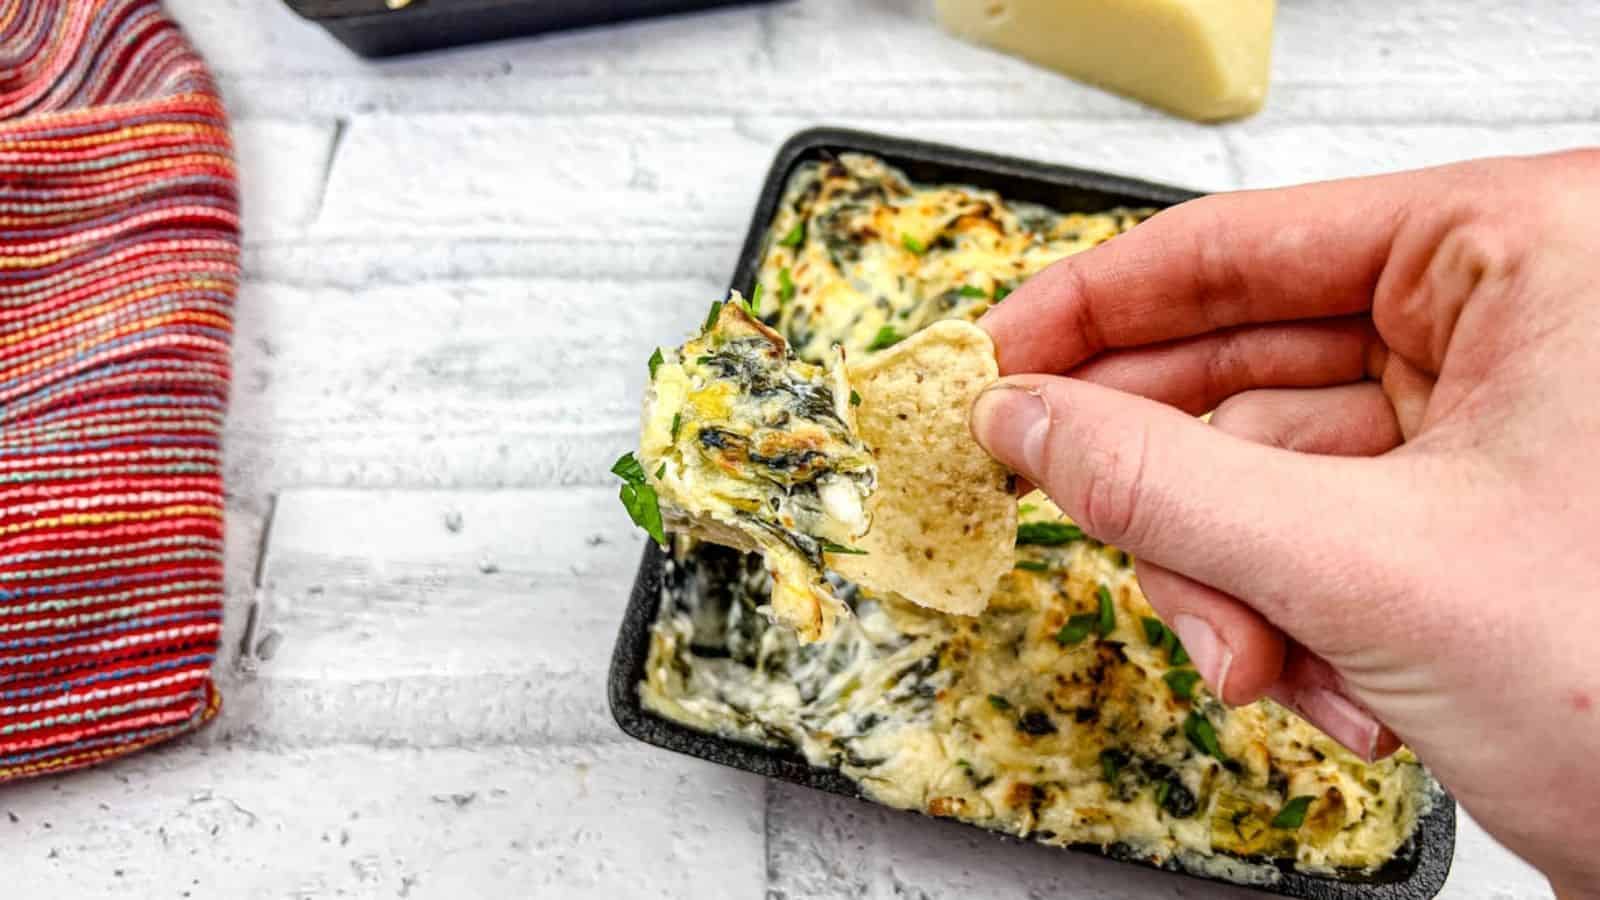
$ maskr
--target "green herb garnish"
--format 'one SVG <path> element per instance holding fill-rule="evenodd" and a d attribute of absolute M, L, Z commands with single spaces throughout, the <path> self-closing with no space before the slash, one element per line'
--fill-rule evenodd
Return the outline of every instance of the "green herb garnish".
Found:
<path fill-rule="evenodd" d="M 1226 762 L 1228 758 L 1222 749 L 1214 727 L 1208 718 L 1196 711 L 1192 711 L 1184 723 L 1183 730 L 1190 743 L 1201 751 L 1219 760 Z"/>
<path fill-rule="evenodd" d="M 1082 613 L 1071 616 L 1054 637 L 1060 646 L 1071 646 L 1079 643 L 1087 637 L 1089 633 L 1096 630 L 1100 619 L 1099 613 Z"/>
<path fill-rule="evenodd" d="M 892 326 L 884 325 L 879 330 L 867 347 L 868 352 L 889 348 L 904 338 Z"/>
<path fill-rule="evenodd" d="M 1049 571 L 1050 567 L 1047 563 L 1041 561 L 1023 560 L 1016 562 L 1014 568 L 1021 570 L 1033 572 L 1045 572 Z"/>
<path fill-rule="evenodd" d="M 671 425 L 670 436 L 672 441 L 676 442 L 680 432 L 682 423 L 682 415 L 680 411 L 674 414 Z"/>
<path fill-rule="evenodd" d="M 1012 288 L 1002 284 L 997 283 L 994 292 L 994 303 L 998 303 L 1004 300 L 1012 292 Z"/>
<path fill-rule="evenodd" d="M 819 545 L 824 552 L 836 554 L 851 555 L 868 555 L 868 551 L 840 544 L 825 539 L 819 541 Z"/>
<path fill-rule="evenodd" d="M 1280 829 L 1292 830 L 1300 828 L 1304 821 L 1310 804 L 1316 798 L 1312 796 L 1298 796 L 1288 801 L 1270 822 L 1271 826 Z"/>
<path fill-rule="evenodd" d="M 972 298 L 987 298 L 988 294 L 981 289 L 971 285 L 962 285 L 959 290 L 959 295 L 963 297 Z"/>
<path fill-rule="evenodd" d="M 1158 808 L 1164 808 L 1171 791 L 1171 784 L 1167 781 L 1162 781 L 1157 785 L 1154 799 Z"/>
<path fill-rule="evenodd" d="M 714 327 L 720 315 L 723 305 L 723 301 L 714 301 L 711 307 L 702 331 L 708 332 Z"/>
<path fill-rule="evenodd" d="M 779 270 L 779 290 L 780 304 L 787 304 L 792 300 L 796 292 L 796 287 L 789 268 L 785 267 Z"/>
<path fill-rule="evenodd" d="M 1172 666 L 1181 666 L 1190 663 L 1190 657 L 1172 629 L 1167 629 L 1165 642 L 1169 657 L 1169 661 Z"/>
<path fill-rule="evenodd" d="M 790 231 L 780 238 L 778 243 L 783 246 L 792 247 L 797 247 L 804 241 L 806 232 L 805 227 L 805 221 L 802 219 L 793 226 Z"/>
<path fill-rule="evenodd" d="M 1143 617 L 1141 621 L 1148 644 L 1153 647 L 1159 647 L 1163 644 L 1166 634 L 1166 627 L 1159 619 L 1152 617 Z"/>
<path fill-rule="evenodd" d="M 661 350 L 658 346 L 648 359 L 648 369 L 651 382 L 655 379 L 658 368 L 664 363 L 664 357 Z"/>
<path fill-rule="evenodd" d="M 1016 545 L 1058 546 L 1084 539 L 1084 533 L 1078 526 L 1060 522 L 1026 522 L 1018 526 Z"/>
<path fill-rule="evenodd" d="M 666 542 L 657 493 L 648 482 L 642 466 L 632 453 L 624 453 L 610 470 L 624 481 L 620 491 L 620 498 L 632 521 L 660 545 L 665 546 Z"/>
<path fill-rule="evenodd" d="M 747 308 L 752 317 L 760 318 L 761 301 L 763 290 L 763 285 L 757 282 L 747 302 Z"/>
<path fill-rule="evenodd" d="M 991 706 L 997 710 L 1002 711 L 1008 711 L 1012 709 L 1012 705 L 1005 697 L 998 695 L 990 694 L 987 699 Z"/>
<path fill-rule="evenodd" d="M 1177 698 L 1183 700 L 1191 700 L 1196 683 L 1200 680 L 1199 673 L 1191 669 L 1175 669 L 1164 674 L 1163 679 Z"/>
<path fill-rule="evenodd" d="M 862 401 L 861 395 L 856 390 L 852 389 L 849 396 L 849 402 L 851 406 L 855 406 L 857 407 L 861 405 Z"/>
<path fill-rule="evenodd" d="M 902 245 L 911 252 L 919 255 L 925 253 L 927 248 L 925 244 L 908 233 L 902 233 Z"/>
<path fill-rule="evenodd" d="M 1099 604 L 1096 630 L 1101 637 L 1109 636 L 1114 630 L 1116 621 L 1114 603 L 1108 588 L 1104 585 L 1100 585 L 1097 592 Z"/>

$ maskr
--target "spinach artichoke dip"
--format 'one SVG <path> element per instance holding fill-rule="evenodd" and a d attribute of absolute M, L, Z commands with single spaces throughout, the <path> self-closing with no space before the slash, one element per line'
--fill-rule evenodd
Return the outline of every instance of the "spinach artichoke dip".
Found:
<path fill-rule="evenodd" d="M 801 752 L 813 765 L 839 770 L 879 802 L 1059 845 L 1092 844 L 1165 865 L 1246 882 L 1271 883 L 1285 866 L 1331 875 L 1376 870 L 1404 847 L 1437 790 L 1409 750 L 1368 765 L 1270 700 L 1229 709 L 1208 692 L 1174 634 L 1156 618 L 1138 587 L 1128 555 L 1089 538 L 1037 493 L 1022 502 L 1011 564 L 979 616 L 952 615 L 867 590 L 830 573 L 831 591 L 851 609 L 821 642 L 806 643 L 759 612 L 772 601 L 761 558 L 681 538 L 675 544 L 640 694 L 647 708 L 698 730 Z M 823 364 L 836 350 L 868 358 L 937 321 L 975 319 L 1021 280 L 1056 260 L 1112 238 L 1143 220 L 1150 211 L 1060 214 L 971 188 L 915 185 L 876 158 L 848 155 L 800 168 L 791 179 L 769 235 L 757 312 L 808 363 Z"/>
<path fill-rule="evenodd" d="M 771 595 L 774 615 L 810 641 L 827 636 L 843 608 L 823 575 L 824 551 L 851 553 L 848 543 L 868 530 L 865 502 L 876 482 L 872 457 L 856 435 L 852 395 L 838 348 L 828 369 L 798 360 L 780 335 L 754 317 L 737 292 L 729 302 L 714 304 L 701 334 L 678 349 L 652 357 L 640 448 L 641 472 L 648 473 L 667 526 L 725 545 L 762 552 L 773 580 Z"/>

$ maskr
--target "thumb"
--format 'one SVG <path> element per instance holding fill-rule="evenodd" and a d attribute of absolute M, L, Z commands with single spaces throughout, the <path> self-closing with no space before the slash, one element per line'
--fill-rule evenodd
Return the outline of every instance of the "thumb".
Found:
<path fill-rule="evenodd" d="M 1046 492 L 1085 532 L 1147 561 L 1248 602 L 1269 621 L 1325 654 L 1359 646 L 1360 632 L 1351 622 L 1349 601 L 1400 595 L 1400 572 L 1387 572 L 1384 559 L 1404 558 L 1387 534 L 1378 539 L 1383 511 L 1402 490 L 1381 460 L 1313 456 L 1257 444 L 1229 435 L 1164 404 L 1068 377 L 1030 375 L 1005 378 L 979 396 L 972 413 L 973 435 L 992 455 Z"/>

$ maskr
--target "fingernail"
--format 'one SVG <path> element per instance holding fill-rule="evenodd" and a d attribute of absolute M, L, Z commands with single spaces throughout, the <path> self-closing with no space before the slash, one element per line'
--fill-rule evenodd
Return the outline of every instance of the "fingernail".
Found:
<path fill-rule="evenodd" d="M 1009 467 L 1036 482 L 1043 471 L 1046 443 L 1050 425 L 1049 410 L 1042 396 L 1037 391 L 1001 382 L 985 390 L 975 402 L 972 413 L 972 429 L 975 437 L 985 450 Z"/>
<path fill-rule="evenodd" d="M 1192 615 L 1180 614 L 1173 619 L 1172 627 L 1196 668 L 1217 697 L 1226 702 L 1225 690 L 1227 677 L 1233 660 L 1233 654 L 1230 648 L 1220 640 L 1215 630 L 1204 620 Z"/>
<path fill-rule="evenodd" d="M 1376 745 L 1382 730 L 1382 724 L 1342 694 L 1323 686 L 1300 691 L 1295 698 L 1295 706 L 1302 715 L 1330 737 L 1365 760 L 1372 761 L 1376 756 Z"/>

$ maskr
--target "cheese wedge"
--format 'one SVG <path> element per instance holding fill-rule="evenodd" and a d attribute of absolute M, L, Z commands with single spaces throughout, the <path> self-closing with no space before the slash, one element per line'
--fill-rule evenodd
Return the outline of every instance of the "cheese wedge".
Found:
<path fill-rule="evenodd" d="M 1012 54 L 1195 121 L 1217 121 L 1247 116 L 1261 109 L 1267 93 L 1275 0 L 937 0 L 938 20 L 953 34 Z"/>

